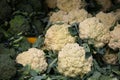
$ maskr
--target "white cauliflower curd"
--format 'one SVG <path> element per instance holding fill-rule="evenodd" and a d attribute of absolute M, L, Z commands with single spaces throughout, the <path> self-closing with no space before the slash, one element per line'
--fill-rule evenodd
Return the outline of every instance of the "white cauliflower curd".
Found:
<path fill-rule="evenodd" d="M 73 9 L 75 10 L 71 10 L 66 17 L 65 15 L 64 18 L 65 22 L 67 22 L 71 24 L 76 22 L 79 23 L 88 18 L 91 17 L 91 13 L 90 15 L 85 9 Z"/>
<path fill-rule="evenodd" d="M 66 76 L 73 77 L 77 76 L 81 76 L 81 77 L 85 74 L 87 74 L 90 70 L 91 72 L 92 60 L 93 60 L 92 57 L 90 57 L 86 59 L 85 56 L 85 52 L 84 48 L 80 46 L 76 43 L 67 43 L 69 44 L 65 45 L 59 53 L 58 56 L 58 63 L 57 61 L 58 66 L 57 68 L 59 72 Z"/>
<path fill-rule="evenodd" d="M 115 49 L 120 48 L 120 24 L 116 26 L 115 27 L 113 31 L 111 31 L 110 36 L 110 40 L 109 44 L 108 44 L 110 48 Z"/>
<path fill-rule="evenodd" d="M 109 36 L 109 29 L 105 27 L 107 26 L 104 26 L 104 24 L 100 22 L 98 18 L 94 17 L 90 18 L 89 18 L 80 23 L 79 28 L 79 33 L 80 31 L 79 35 L 81 39 L 87 39 L 91 40 L 92 39 L 95 46 L 96 47 L 102 47 L 107 43 L 108 43 L 110 37 Z"/>
<path fill-rule="evenodd" d="M 68 13 L 64 11 L 61 11 L 61 10 L 57 12 L 53 12 L 51 16 L 50 17 L 50 22 L 55 23 L 60 22 L 67 23 L 69 22 L 66 22 L 65 18 L 63 17 L 67 16 Z"/>
<path fill-rule="evenodd" d="M 75 9 L 79 9 L 83 7 L 84 5 L 85 7 L 85 5 L 84 1 L 80 0 L 57 0 L 57 7 L 61 10 L 68 12 Z"/>
<path fill-rule="evenodd" d="M 19 54 L 16 59 L 16 62 L 23 65 L 23 66 L 30 65 L 31 67 L 31 69 L 38 70 L 41 72 L 45 71 L 47 69 L 47 65 L 48 65 L 46 62 L 44 54 L 45 54 L 43 51 L 35 48 L 30 48 L 29 50 Z"/>
<path fill-rule="evenodd" d="M 45 37 L 45 45 L 48 49 L 57 50 L 61 50 L 62 46 L 63 47 L 68 43 L 74 43 L 75 42 L 75 38 L 71 36 L 68 30 L 68 27 L 71 25 L 65 24 L 60 25 L 54 24 L 56 25 L 52 25 L 47 31 Z"/>
<path fill-rule="evenodd" d="M 106 25 L 106 27 L 110 28 L 111 27 L 115 24 L 116 20 L 117 20 L 114 14 L 112 13 L 108 13 L 100 12 L 95 16 L 99 19 L 100 19 L 101 22 Z"/>
<path fill-rule="evenodd" d="M 53 12 L 51 16 L 50 17 L 50 22 L 55 23 L 60 22 L 67 23 L 71 24 L 76 22 L 79 23 L 88 18 L 91 17 L 91 13 L 90 15 L 85 9 L 76 9 L 74 10 L 73 10 L 69 12 L 61 11 L 61 10 L 57 12 Z M 59 16 L 58 17 L 58 15 L 59 15 Z"/>

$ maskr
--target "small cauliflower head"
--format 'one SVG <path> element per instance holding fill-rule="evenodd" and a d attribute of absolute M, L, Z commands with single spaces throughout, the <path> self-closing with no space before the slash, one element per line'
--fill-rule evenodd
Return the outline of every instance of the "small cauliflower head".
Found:
<path fill-rule="evenodd" d="M 80 31 L 79 35 L 81 39 L 88 39 L 90 43 L 92 42 L 93 43 L 95 47 L 102 47 L 107 43 L 108 43 L 110 37 L 109 34 L 109 29 L 105 27 L 107 26 L 104 26 L 104 24 L 100 22 L 98 18 L 94 17 L 90 18 L 89 18 L 80 23 L 79 27 L 79 31 Z"/>
<path fill-rule="evenodd" d="M 106 27 L 110 28 L 111 27 L 115 24 L 116 20 L 117 20 L 114 14 L 113 13 L 109 13 L 99 12 L 96 16 L 102 23 L 106 25 Z"/>
<path fill-rule="evenodd" d="M 58 63 L 57 61 L 58 66 L 57 68 L 59 72 L 66 76 L 72 77 L 81 76 L 81 77 L 85 74 L 87 74 L 90 70 L 91 72 L 92 60 L 93 60 L 92 57 L 89 57 L 87 60 L 85 57 L 85 52 L 84 48 L 80 46 L 76 43 L 69 43 L 65 45 L 59 53 L 58 56 Z"/>
<path fill-rule="evenodd" d="M 57 0 L 57 7 L 61 10 L 68 12 L 75 9 L 79 9 L 83 7 L 84 5 L 85 7 L 85 2 L 84 2 L 81 0 Z"/>
<path fill-rule="evenodd" d="M 51 16 L 50 17 L 50 22 L 55 23 L 61 22 L 66 23 L 67 23 L 65 19 L 64 20 L 65 15 L 66 17 L 68 13 L 64 11 L 61 11 L 61 10 L 57 12 L 53 12 Z M 59 16 L 58 17 L 58 15 L 59 15 Z"/>
<path fill-rule="evenodd" d="M 103 59 L 103 61 L 109 64 L 113 64 L 113 65 L 117 63 L 118 61 L 118 54 L 114 52 L 113 52 L 108 49 L 102 59 Z"/>
<path fill-rule="evenodd" d="M 116 26 L 115 27 L 113 31 L 111 31 L 110 35 L 110 39 L 109 44 L 108 44 L 110 48 L 115 49 L 113 50 L 120 48 L 120 24 Z"/>
<path fill-rule="evenodd" d="M 68 43 L 74 43 L 75 41 L 75 37 L 72 37 L 69 32 L 68 29 L 69 26 L 70 28 L 70 25 L 66 24 L 59 25 L 55 24 L 56 25 L 52 25 L 47 31 L 45 37 L 45 45 L 48 49 L 57 50 L 61 50 L 62 46 L 63 47 Z"/>
<path fill-rule="evenodd" d="M 57 0 L 45 0 L 45 2 L 49 8 L 55 8 L 57 4 Z"/>
<path fill-rule="evenodd" d="M 31 67 L 31 69 L 37 70 L 41 72 L 45 71 L 47 69 L 47 65 L 48 65 L 45 59 L 45 53 L 41 50 L 34 48 L 30 48 L 29 50 L 19 54 L 16 59 L 16 62 L 23 65 L 23 66 L 30 65 Z"/>
<path fill-rule="evenodd" d="M 71 24 L 76 22 L 79 23 L 88 18 L 92 16 L 85 10 L 83 9 L 75 9 L 71 11 L 70 11 L 67 16 L 64 16 L 64 20 L 67 20 L 64 22 L 69 22 Z"/>

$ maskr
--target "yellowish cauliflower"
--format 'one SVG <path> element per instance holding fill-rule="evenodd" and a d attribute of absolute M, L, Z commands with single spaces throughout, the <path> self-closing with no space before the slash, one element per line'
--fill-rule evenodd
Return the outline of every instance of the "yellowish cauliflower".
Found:
<path fill-rule="evenodd" d="M 75 9 L 79 9 L 83 7 L 84 5 L 85 7 L 85 3 L 81 0 L 57 0 L 57 7 L 61 10 L 69 12 L 70 11 Z"/>
<path fill-rule="evenodd" d="M 69 23 L 64 21 L 66 21 L 64 17 L 67 16 L 68 13 L 64 11 L 61 11 L 61 10 L 57 12 L 53 12 L 51 16 L 50 17 L 50 22 L 55 23 L 60 22 L 67 23 Z"/>
<path fill-rule="evenodd" d="M 110 37 L 109 36 L 109 29 L 105 27 L 107 26 L 103 26 L 105 25 L 101 23 L 98 18 L 94 17 L 90 18 L 89 18 L 80 23 L 79 27 L 79 31 L 80 31 L 79 35 L 81 39 L 90 39 L 91 40 L 92 39 L 95 46 L 96 47 L 102 47 L 107 43 L 108 43 Z"/>
<path fill-rule="evenodd" d="M 61 50 L 62 46 L 63 47 L 68 43 L 74 43 L 75 42 L 75 38 L 71 36 L 68 30 L 68 27 L 71 25 L 65 24 L 60 25 L 54 24 L 56 25 L 52 25 L 47 31 L 45 37 L 45 45 L 48 49 L 57 50 Z"/>
<path fill-rule="evenodd" d="M 43 51 L 35 48 L 30 48 L 29 50 L 19 54 L 16 59 L 16 62 L 23 65 L 23 66 L 30 65 L 31 67 L 31 69 L 38 70 L 41 72 L 45 71 L 47 68 L 47 64 L 45 59 L 45 55 L 44 57 L 45 53 Z"/>
<path fill-rule="evenodd" d="M 67 22 L 71 24 L 75 22 L 78 22 L 79 23 L 88 18 L 92 16 L 85 10 L 83 9 L 75 9 L 71 11 L 70 11 L 67 16 L 64 16 L 65 23 L 66 22 Z"/>
<path fill-rule="evenodd" d="M 110 36 L 110 41 L 108 45 L 110 46 L 108 47 L 112 47 L 110 48 L 115 49 L 120 48 L 120 24 L 116 26 L 115 27 L 113 31 L 111 31 Z"/>
<path fill-rule="evenodd" d="M 108 13 L 100 12 L 95 16 L 99 19 L 100 19 L 101 22 L 106 25 L 106 27 L 110 28 L 110 27 L 114 25 L 116 21 L 116 18 L 114 14 L 112 13 Z"/>
<path fill-rule="evenodd" d="M 92 61 L 93 60 L 92 57 L 89 57 L 87 60 L 85 57 L 85 52 L 84 48 L 80 46 L 76 43 L 67 43 L 69 44 L 65 45 L 59 53 L 58 56 L 58 63 L 57 61 L 58 66 L 57 68 L 59 72 L 65 75 L 66 76 L 73 77 L 78 76 L 78 75 L 82 77 L 82 76 L 90 71 L 91 71 Z"/>
<path fill-rule="evenodd" d="M 104 56 L 103 57 L 103 61 L 109 64 L 116 64 L 118 60 L 118 54 L 113 52 L 108 49 Z"/>
<path fill-rule="evenodd" d="M 50 21 L 54 23 L 60 22 L 67 23 L 71 24 L 75 22 L 79 23 L 88 18 L 91 17 L 91 13 L 90 15 L 86 10 L 82 9 L 77 9 L 73 10 L 69 12 L 61 11 L 61 10 L 57 12 L 53 12 L 53 13 L 50 17 Z M 59 15 L 59 16 L 58 17 L 58 15 Z"/>
<path fill-rule="evenodd" d="M 55 8 L 57 4 L 57 0 L 45 0 L 45 2 L 49 8 Z"/>

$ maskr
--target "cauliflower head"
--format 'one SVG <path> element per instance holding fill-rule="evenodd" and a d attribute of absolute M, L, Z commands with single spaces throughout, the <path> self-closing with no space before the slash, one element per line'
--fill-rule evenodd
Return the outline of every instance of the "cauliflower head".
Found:
<path fill-rule="evenodd" d="M 0 54 L 0 80 L 10 80 L 10 78 L 14 76 L 16 74 L 15 61 L 11 59 L 9 55 L 7 54 Z"/>
<path fill-rule="evenodd" d="M 93 18 L 89 18 L 80 23 L 79 27 L 79 31 L 80 31 L 79 35 L 81 39 L 87 39 L 91 42 L 90 40 L 92 39 L 95 46 L 96 47 L 102 47 L 107 43 L 108 43 L 110 37 L 109 34 L 109 29 L 105 27 L 107 26 L 104 26 L 104 24 L 100 23 L 99 19 L 95 17 L 91 17 Z"/>
<path fill-rule="evenodd" d="M 120 48 L 120 24 L 116 26 L 115 27 L 113 31 L 111 31 L 110 36 L 110 40 L 108 46 L 109 44 L 109 47 L 115 50 L 115 49 Z"/>
<path fill-rule="evenodd" d="M 68 43 L 74 43 L 75 41 L 75 37 L 72 37 L 68 30 L 68 27 L 71 25 L 65 24 L 60 25 L 54 24 L 56 25 L 52 25 L 47 31 L 45 37 L 45 45 L 48 49 L 57 50 L 61 50 L 62 46 L 63 47 Z"/>
<path fill-rule="evenodd" d="M 89 57 L 87 60 L 85 57 L 85 52 L 84 48 L 80 46 L 76 43 L 69 43 L 65 45 L 59 53 L 58 56 L 58 63 L 57 61 L 58 66 L 57 68 L 59 72 L 65 75 L 66 76 L 73 77 L 78 76 L 78 75 L 82 77 L 82 76 L 90 71 L 91 71 L 92 61 L 93 60 L 92 57 Z"/>
<path fill-rule="evenodd" d="M 88 18 L 91 17 L 91 13 L 90 15 L 86 10 L 82 9 L 76 9 L 74 10 L 73 10 L 69 12 L 61 11 L 61 10 L 57 12 L 52 12 L 54 13 L 50 16 L 50 20 L 53 24 L 54 23 L 60 22 L 67 23 L 71 24 L 76 22 L 79 23 Z M 59 15 L 59 16 L 58 17 L 58 15 Z"/>
<path fill-rule="evenodd" d="M 29 50 L 19 54 L 16 58 L 16 62 L 23 65 L 23 66 L 30 65 L 31 67 L 31 69 L 38 70 L 41 72 L 45 71 L 47 69 L 47 65 L 48 65 L 45 59 L 45 55 L 44 57 L 45 53 L 43 51 L 35 48 L 30 48 Z"/>
<path fill-rule="evenodd" d="M 64 22 L 67 22 L 71 24 L 76 22 L 79 23 L 88 18 L 92 16 L 84 9 L 75 9 L 71 11 L 70 11 L 67 16 L 64 16 L 64 20 L 67 20 Z"/>
<path fill-rule="evenodd" d="M 113 13 L 109 13 L 99 12 L 96 16 L 102 23 L 106 25 L 106 27 L 110 28 L 111 27 L 115 24 L 116 20 L 117 20 Z"/>
<path fill-rule="evenodd" d="M 61 10 L 69 12 L 70 11 L 75 9 L 79 9 L 83 7 L 84 5 L 85 7 L 85 3 L 81 0 L 57 0 L 57 7 Z"/>
<path fill-rule="evenodd" d="M 64 21 L 66 21 L 64 17 L 67 16 L 68 13 L 64 11 L 61 11 L 61 10 L 57 12 L 53 12 L 51 16 L 50 17 L 50 22 L 55 23 L 60 22 L 67 23 L 69 23 Z M 59 15 L 59 16 L 58 17 L 58 15 Z"/>
<path fill-rule="evenodd" d="M 113 64 L 113 65 L 117 63 L 118 59 L 118 54 L 114 52 L 113 52 L 108 49 L 106 53 L 105 54 L 102 59 L 103 59 L 103 61 L 109 64 Z"/>
<path fill-rule="evenodd" d="M 57 0 L 45 0 L 45 2 L 49 8 L 55 8 L 57 4 Z"/>

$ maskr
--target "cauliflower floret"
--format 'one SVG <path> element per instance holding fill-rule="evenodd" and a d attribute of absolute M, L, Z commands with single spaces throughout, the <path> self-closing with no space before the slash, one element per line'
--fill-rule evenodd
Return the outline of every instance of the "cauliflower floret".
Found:
<path fill-rule="evenodd" d="M 57 0 L 45 0 L 46 3 L 49 8 L 55 8 L 57 4 Z"/>
<path fill-rule="evenodd" d="M 77 9 L 73 10 L 69 12 L 61 11 L 61 10 L 57 12 L 55 12 L 51 15 L 53 16 L 50 16 L 50 21 L 54 23 L 61 22 L 66 23 L 70 23 L 71 24 L 75 22 L 78 22 L 79 23 L 88 18 L 91 17 L 91 14 L 87 14 L 89 13 L 85 10 L 83 9 Z M 59 16 L 58 17 L 58 15 L 59 15 Z"/>
<path fill-rule="evenodd" d="M 84 5 L 85 7 L 85 3 L 81 0 L 57 0 L 57 7 L 61 10 L 69 12 L 70 11 L 75 9 L 79 9 L 83 7 Z"/>
<path fill-rule="evenodd" d="M 68 20 L 64 22 L 69 22 L 71 24 L 75 22 L 78 22 L 79 23 L 88 18 L 92 16 L 89 14 L 88 13 L 86 10 L 82 9 L 77 9 L 70 11 L 67 16 L 64 16 L 64 20 Z"/>
<path fill-rule="evenodd" d="M 90 71 L 91 71 L 92 61 L 93 60 L 92 57 L 89 57 L 87 60 L 85 57 L 85 52 L 84 48 L 80 46 L 76 43 L 69 43 L 65 45 L 59 53 L 58 56 L 58 63 L 57 61 L 58 66 L 57 68 L 59 72 L 65 75 L 66 76 L 74 77 L 80 75 L 82 78 L 82 76 Z"/>
<path fill-rule="evenodd" d="M 108 44 L 110 48 L 115 49 L 120 48 L 120 24 L 116 26 L 112 32 L 111 30 L 110 36 L 110 40 L 109 44 Z"/>
<path fill-rule="evenodd" d="M 65 24 L 60 25 L 54 24 L 56 25 L 52 25 L 47 31 L 45 37 L 45 45 L 48 49 L 57 50 L 61 50 L 62 47 L 68 43 L 74 43 L 75 42 L 75 38 L 71 36 L 68 30 L 68 27 L 71 25 Z"/>
<path fill-rule="evenodd" d="M 64 17 L 67 16 L 68 13 L 64 11 L 61 11 L 61 10 L 57 12 L 53 12 L 51 16 L 50 17 L 50 22 L 55 23 L 59 22 L 68 23 L 66 22 L 65 22 Z M 59 15 L 59 16 L 58 17 L 58 15 Z"/>
<path fill-rule="evenodd" d="M 79 31 L 80 31 L 79 35 L 81 39 L 92 39 L 94 43 L 95 47 L 102 47 L 107 43 L 108 43 L 110 37 L 109 36 L 109 29 L 104 26 L 104 24 L 100 23 L 99 19 L 98 19 L 94 17 L 90 18 L 89 18 L 80 23 L 79 27 Z"/>
<path fill-rule="evenodd" d="M 99 19 L 100 19 L 101 22 L 106 25 L 106 27 L 110 28 L 110 27 L 114 25 L 116 21 L 116 18 L 113 13 L 108 13 L 100 12 L 95 16 Z"/>
<path fill-rule="evenodd" d="M 118 54 L 111 51 L 110 50 L 109 48 L 103 57 L 103 61 L 109 64 L 116 64 L 118 60 Z"/>
<path fill-rule="evenodd" d="M 11 59 L 9 55 L 7 54 L 0 54 L 0 80 L 10 80 L 10 78 L 14 76 L 16 74 L 15 61 Z"/>
<path fill-rule="evenodd" d="M 38 70 L 41 72 L 45 71 L 47 68 L 47 64 L 45 59 L 45 55 L 44 57 L 45 53 L 43 51 L 35 48 L 30 48 L 29 50 L 19 54 L 16 59 L 16 62 L 23 65 L 23 66 L 30 65 L 31 67 L 31 69 Z"/>

